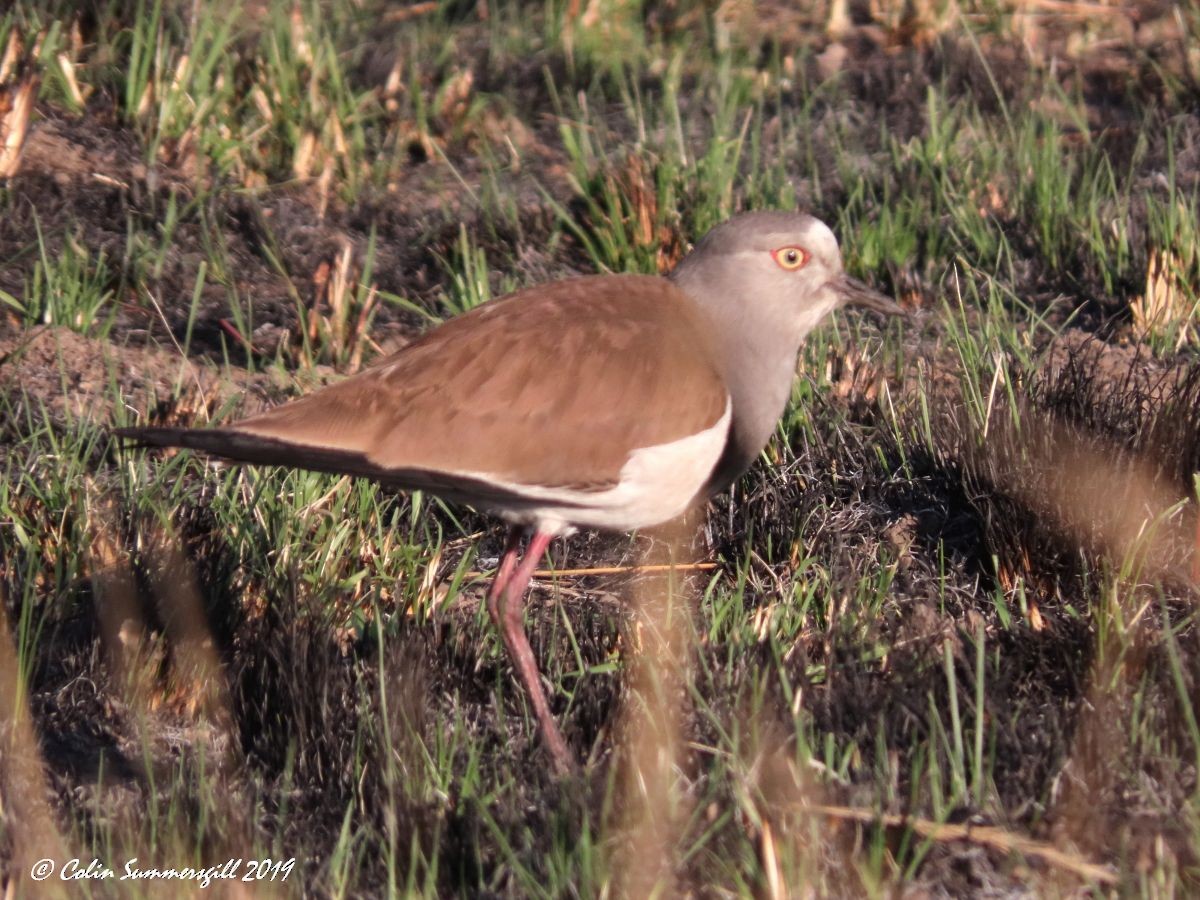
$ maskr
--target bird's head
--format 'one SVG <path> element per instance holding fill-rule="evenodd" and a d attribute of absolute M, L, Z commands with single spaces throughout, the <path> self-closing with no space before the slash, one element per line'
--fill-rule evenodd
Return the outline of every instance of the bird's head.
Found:
<path fill-rule="evenodd" d="M 840 250 L 834 234 L 823 222 L 807 214 L 783 212 L 753 212 L 737 216 L 710 230 L 671 275 L 676 284 L 723 321 L 753 323 L 762 328 L 783 329 L 798 343 L 833 310 L 844 305 L 857 305 L 888 315 L 904 314 L 896 302 L 844 273 Z"/>

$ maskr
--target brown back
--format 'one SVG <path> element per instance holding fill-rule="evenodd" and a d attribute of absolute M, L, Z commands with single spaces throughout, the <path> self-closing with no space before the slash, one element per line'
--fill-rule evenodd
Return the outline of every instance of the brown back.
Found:
<path fill-rule="evenodd" d="M 665 279 L 646 276 L 592 276 L 530 288 L 489 303 L 440 326 L 391 357 L 342 382 L 233 425 L 233 431 L 270 438 L 283 444 L 353 454 L 386 471 L 427 471 L 480 476 L 505 482 L 601 490 L 614 484 L 631 451 L 684 438 L 714 425 L 725 411 L 728 395 L 708 328 L 690 299 Z"/>

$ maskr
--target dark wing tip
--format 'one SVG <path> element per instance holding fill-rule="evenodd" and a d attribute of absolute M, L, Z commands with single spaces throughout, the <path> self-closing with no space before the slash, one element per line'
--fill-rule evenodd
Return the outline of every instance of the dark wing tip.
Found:
<path fill-rule="evenodd" d="M 122 441 L 122 449 L 156 447 L 189 446 L 187 435 L 197 433 L 192 429 L 176 427 L 134 426 L 113 428 L 110 433 L 112 437 Z"/>
<path fill-rule="evenodd" d="M 354 475 L 386 480 L 391 472 L 371 463 L 363 453 L 304 444 L 248 433 L 235 428 L 197 428 L 139 426 L 112 429 L 114 438 L 132 442 L 126 447 L 177 447 L 200 451 L 237 463 L 283 466 L 342 475 Z"/>

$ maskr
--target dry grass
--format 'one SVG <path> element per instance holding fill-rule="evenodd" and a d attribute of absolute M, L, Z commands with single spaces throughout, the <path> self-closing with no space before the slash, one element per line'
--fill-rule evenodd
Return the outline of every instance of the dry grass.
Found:
<path fill-rule="evenodd" d="M 231 857 L 297 859 L 292 879 L 267 883 L 281 896 L 944 895 L 1187 895 L 1197 890 L 1200 639 L 1195 610 L 1200 394 L 1192 305 L 1200 124 L 1194 113 L 1194 15 L 1090 3 L 827 3 L 801 13 L 778 3 L 580 3 L 399 6 L 335 3 L 249 6 L 236 32 L 201 11 L 163 4 L 135 22 L 116 6 L 90 18 L 28 2 L 3 21 L 0 102 L 0 613 L 0 866 L 8 895 L 23 896 L 39 857 L 211 864 Z M 115 453 L 103 429 L 136 416 L 200 424 L 307 389 L 314 369 L 353 371 L 437 319 L 516 285 L 604 268 L 664 272 L 706 226 L 735 209 L 800 203 L 837 226 L 849 267 L 918 311 L 903 330 L 843 319 L 807 346 L 792 406 L 764 461 L 709 509 L 659 535 L 574 537 L 537 574 L 527 624 L 565 734 L 588 768 L 576 780 L 554 781 L 479 599 L 499 545 L 486 519 L 341 478 L 217 467 L 191 456 Z"/>

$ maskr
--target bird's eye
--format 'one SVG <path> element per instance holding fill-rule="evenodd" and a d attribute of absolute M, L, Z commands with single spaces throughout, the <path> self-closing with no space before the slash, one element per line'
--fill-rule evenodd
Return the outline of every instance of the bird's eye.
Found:
<path fill-rule="evenodd" d="M 799 246 L 786 246 L 772 251 L 772 256 L 778 265 L 785 270 L 792 271 L 802 268 L 809 261 L 809 253 Z"/>

